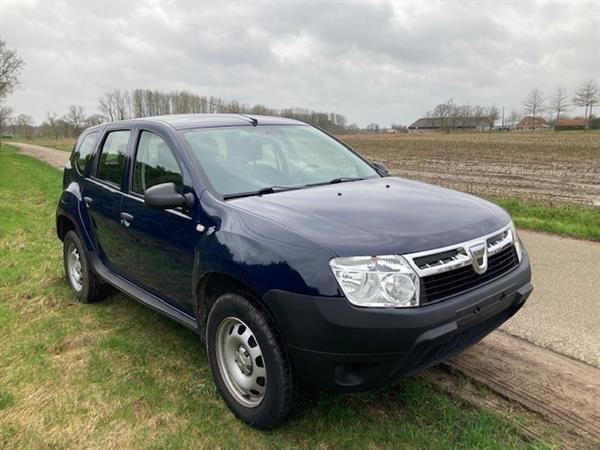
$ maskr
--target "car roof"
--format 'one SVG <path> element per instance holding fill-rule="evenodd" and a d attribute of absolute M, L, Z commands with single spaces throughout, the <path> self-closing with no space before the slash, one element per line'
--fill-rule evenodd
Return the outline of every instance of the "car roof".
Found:
<path fill-rule="evenodd" d="M 252 125 L 252 119 L 256 119 L 259 125 L 307 125 L 303 122 L 281 117 L 257 115 L 227 114 L 177 114 L 173 115 L 169 115 L 146 117 L 114 122 L 103 123 L 101 126 L 117 124 L 122 125 L 135 125 L 147 123 L 155 123 L 168 124 L 177 129 L 183 129 L 213 127 L 248 125 Z"/>

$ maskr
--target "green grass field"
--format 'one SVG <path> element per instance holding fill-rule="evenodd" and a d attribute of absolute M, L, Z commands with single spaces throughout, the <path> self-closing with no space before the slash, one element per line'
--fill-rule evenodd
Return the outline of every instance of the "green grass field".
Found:
<path fill-rule="evenodd" d="M 210 375 L 204 350 L 195 334 L 120 294 L 114 294 L 101 304 L 87 305 L 76 302 L 63 277 L 61 245 L 54 232 L 54 213 L 61 187 L 61 173 L 37 161 L 18 154 L 4 145 L 0 153 L 0 448 L 216 448 L 426 448 L 430 449 L 471 448 L 501 449 L 512 448 L 549 448 L 546 444 L 524 440 L 520 434 L 516 418 L 509 422 L 495 415 L 469 407 L 455 399 L 435 391 L 421 379 L 413 378 L 374 392 L 342 396 L 325 393 L 310 403 L 304 413 L 278 430 L 266 432 L 252 430 L 235 419 L 218 396 Z"/>
<path fill-rule="evenodd" d="M 553 233 L 571 237 L 596 241 L 600 241 L 600 208 L 566 204 L 550 205 L 540 202 L 527 202 L 514 199 L 489 198 L 494 202 L 505 208 L 511 215 L 517 227 L 522 228 Z"/>

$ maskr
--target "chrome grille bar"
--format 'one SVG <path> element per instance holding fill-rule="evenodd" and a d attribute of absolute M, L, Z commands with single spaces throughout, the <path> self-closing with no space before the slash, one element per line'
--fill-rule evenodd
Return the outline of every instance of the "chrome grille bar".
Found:
<path fill-rule="evenodd" d="M 420 277 L 424 277 L 454 270 L 464 267 L 472 265 L 472 260 L 469 255 L 468 248 L 477 244 L 486 243 L 488 256 L 492 256 L 500 252 L 510 246 L 514 244 L 514 237 L 509 225 L 508 225 L 497 231 L 476 239 L 441 248 L 407 254 L 402 255 L 410 264 Z M 414 261 L 427 257 L 446 254 L 446 257 L 441 257 L 430 262 L 419 265 Z"/>

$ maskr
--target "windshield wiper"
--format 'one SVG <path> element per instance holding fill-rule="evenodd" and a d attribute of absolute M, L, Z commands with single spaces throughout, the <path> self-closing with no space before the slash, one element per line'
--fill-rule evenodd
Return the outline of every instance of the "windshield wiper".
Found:
<path fill-rule="evenodd" d="M 355 181 L 363 180 L 366 178 L 356 177 L 338 177 L 340 178 L 335 178 L 328 181 L 323 182 L 313 183 L 305 185 L 305 187 L 319 186 L 324 185 L 337 184 L 339 183 Z"/>
<path fill-rule="evenodd" d="M 301 189 L 305 186 L 285 186 L 275 185 L 273 186 L 264 187 L 259 190 L 232 194 L 227 194 L 223 196 L 224 199 L 241 198 L 241 197 L 256 196 L 267 194 L 292 190 Z"/>

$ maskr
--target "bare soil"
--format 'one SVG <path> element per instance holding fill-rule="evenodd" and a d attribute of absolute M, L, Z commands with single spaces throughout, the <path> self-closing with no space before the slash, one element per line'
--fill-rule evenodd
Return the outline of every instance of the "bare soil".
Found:
<path fill-rule="evenodd" d="M 442 134 L 361 134 L 340 136 L 343 140 L 371 160 L 384 162 L 393 174 L 480 195 L 506 197 L 554 203 L 600 204 L 600 133 L 543 133 L 513 132 L 506 133 Z"/>
<path fill-rule="evenodd" d="M 465 375 L 505 398 L 509 399 L 540 415 L 547 421 L 556 425 L 565 442 L 576 443 L 575 448 L 600 448 L 600 369 L 572 359 L 501 332 L 494 332 L 480 343 L 447 362 L 446 366 Z M 535 426 L 531 431 L 535 435 Z"/>

